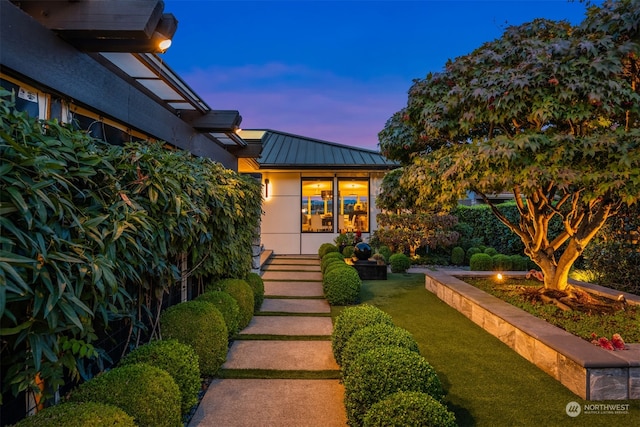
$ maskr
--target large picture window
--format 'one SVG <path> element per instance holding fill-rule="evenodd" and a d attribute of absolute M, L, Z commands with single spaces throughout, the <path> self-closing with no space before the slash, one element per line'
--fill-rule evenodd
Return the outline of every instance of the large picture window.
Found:
<path fill-rule="evenodd" d="M 324 179 L 302 178 L 302 188 L 301 207 L 302 219 L 301 223 L 303 232 L 333 232 L 334 226 L 333 179 Z"/>
<path fill-rule="evenodd" d="M 365 179 L 339 179 L 338 184 L 339 199 L 338 206 L 338 228 L 339 232 L 369 232 L 369 204 L 370 200 L 369 193 L 369 181 Z"/>

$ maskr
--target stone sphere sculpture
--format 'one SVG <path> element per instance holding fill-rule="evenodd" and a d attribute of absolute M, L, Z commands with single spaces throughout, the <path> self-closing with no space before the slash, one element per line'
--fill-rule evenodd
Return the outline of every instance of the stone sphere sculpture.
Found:
<path fill-rule="evenodd" d="M 357 260 L 367 260 L 371 257 L 372 251 L 371 246 L 368 244 L 364 242 L 360 242 L 355 245 L 354 251 L 354 255 L 359 259 Z"/>

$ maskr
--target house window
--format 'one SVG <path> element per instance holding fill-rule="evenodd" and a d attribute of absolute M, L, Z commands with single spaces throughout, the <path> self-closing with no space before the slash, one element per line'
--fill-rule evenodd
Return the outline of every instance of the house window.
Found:
<path fill-rule="evenodd" d="M 338 207 L 338 228 L 339 232 L 353 232 L 357 231 L 364 232 L 369 232 L 369 203 L 370 199 L 369 192 L 369 181 L 365 179 L 338 179 L 338 192 L 339 196 Z"/>
<path fill-rule="evenodd" d="M 5 90 L 13 92 L 15 104 L 15 108 L 17 111 L 26 112 L 31 118 L 45 118 L 41 111 L 40 98 L 43 96 L 33 88 L 24 85 L 15 81 L 11 81 L 3 76 L 0 80 L 0 87 L 4 88 Z"/>
<path fill-rule="evenodd" d="M 302 183 L 301 212 L 301 216 L 302 232 L 333 232 L 334 226 L 333 179 L 325 179 L 303 178 Z"/>

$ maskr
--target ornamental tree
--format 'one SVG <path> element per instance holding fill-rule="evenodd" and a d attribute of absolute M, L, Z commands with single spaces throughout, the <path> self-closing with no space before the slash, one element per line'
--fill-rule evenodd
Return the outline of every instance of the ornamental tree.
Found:
<path fill-rule="evenodd" d="M 378 214 L 376 219 L 379 227 L 375 234 L 382 244 L 389 246 L 395 250 L 409 250 L 411 255 L 415 255 L 416 250 L 421 247 L 427 247 L 434 249 L 439 246 L 447 247 L 456 244 L 459 238 L 459 233 L 453 230 L 457 222 L 457 217 L 432 208 L 426 211 L 416 205 L 416 200 L 419 195 L 416 189 L 402 185 L 401 180 L 404 169 L 400 168 L 387 173 L 383 179 L 381 193 L 376 200 L 376 205 L 386 212 Z"/>
<path fill-rule="evenodd" d="M 640 41 L 640 3 L 631 0 L 606 1 L 599 7 L 590 7 L 580 26 L 540 19 L 507 29 L 501 38 L 483 45 L 471 53 L 448 62 L 444 70 L 415 81 L 410 90 L 407 106 L 391 117 L 379 135 L 382 154 L 406 163 L 401 183 L 419 190 L 417 204 L 453 206 L 470 190 L 481 196 L 500 220 L 523 241 L 526 253 L 543 271 L 545 288 L 563 290 L 567 289 L 569 269 L 609 218 L 623 206 L 637 203 L 640 193 L 640 97 L 638 93 Z M 490 202 L 491 194 L 512 192 L 520 213 L 518 221 L 509 220 Z M 549 235 L 549 221 L 558 216 L 565 227 L 558 235 Z"/>

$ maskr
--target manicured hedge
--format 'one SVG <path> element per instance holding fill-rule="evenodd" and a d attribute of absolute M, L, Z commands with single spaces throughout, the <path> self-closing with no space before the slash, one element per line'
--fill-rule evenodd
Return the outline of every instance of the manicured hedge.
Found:
<path fill-rule="evenodd" d="M 182 343 L 189 345 L 193 348 L 198 356 L 201 374 L 205 376 L 212 376 L 216 374 L 226 359 L 228 348 L 228 333 L 224 319 L 220 312 L 213 304 L 203 301 L 194 301 L 196 300 L 178 304 L 167 309 L 162 313 L 160 319 L 162 335 L 164 339 L 175 339 Z"/>
<path fill-rule="evenodd" d="M 510 271 L 514 268 L 510 256 L 502 254 L 497 254 L 492 256 L 492 269 L 496 271 Z"/>
<path fill-rule="evenodd" d="M 391 316 L 376 307 L 366 304 L 345 308 L 335 320 L 333 333 L 331 338 L 332 342 L 332 349 L 336 362 L 342 366 L 342 353 L 348 341 L 355 332 L 360 329 L 377 324 L 382 323 L 393 326 L 393 322 Z"/>
<path fill-rule="evenodd" d="M 264 286 L 264 282 L 262 278 L 258 273 L 250 272 L 247 277 L 247 282 L 250 286 L 253 292 L 254 296 L 254 313 L 259 311 L 261 307 L 264 300 L 265 289 Z"/>
<path fill-rule="evenodd" d="M 334 252 L 339 252 L 339 250 L 337 246 L 333 244 L 329 243 L 325 243 L 321 244 L 318 250 L 318 255 L 321 260 L 327 253 Z"/>
<path fill-rule="evenodd" d="M 359 356 L 375 348 L 386 346 L 395 346 L 405 348 L 419 354 L 418 344 L 410 333 L 406 330 L 402 328 L 384 323 L 379 323 L 358 330 L 354 332 L 347 342 L 342 353 L 342 372 L 344 377 L 349 376 L 349 365 Z"/>
<path fill-rule="evenodd" d="M 330 305 L 349 305 L 357 303 L 359 300 L 361 286 L 362 282 L 357 272 L 354 267 L 345 264 L 344 267 L 331 270 L 324 275 L 323 282 L 323 287 L 325 290 L 325 297 Z"/>
<path fill-rule="evenodd" d="M 239 314 L 238 323 L 239 330 L 241 330 L 248 326 L 253 317 L 255 300 L 253 292 L 250 285 L 245 280 L 239 279 L 225 279 L 205 287 L 207 291 L 212 290 L 217 290 L 226 292 L 234 298 L 238 304 L 240 310 Z"/>
<path fill-rule="evenodd" d="M 391 273 L 404 273 L 410 268 L 411 264 L 409 257 L 402 253 L 394 253 L 389 259 L 389 263 L 391 267 Z"/>
<path fill-rule="evenodd" d="M 344 257 L 341 253 L 337 252 L 330 252 L 328 253 L 322 257 L 320 267 L 321 265 L 321 270 L 324 274 L 325 269 L 327 265 L 333 262 L 338 261 L 344 262 Z"/>
<path fill-rule="evenodd" d="M 117 367 L 80 385 L 71 394 L 69 399 L 73 402 L 91 402 L 102 403 L 117 406 L 134 418 L 135 423 L 141 427 L 182 427 L 180 404 L 181 396 L 179 388 L 173 379 L 165 370 L 146 364 L 131 364 Z"/>
<path fill-rule="evenodd" d="M 461 247 L 457 246 L 452 249 L 451 258 L 451 263 L 454 265 L 459 266 L 464 265 L 465 257 L 465 250 Z"/>
<path fill-rule="evenodd" d="M 427 393 L 437 400 L 441 401 L 444 395 L 440 381 L 435 371 L 423 357 L 418 354 L 407 349 L 394 346 L 386 346 L 373 349 L 359 356 L 350 364 L 349 375 L 344 378 L 345 396 L 345 405 L 350 426 L 362 426 L 365 415 L 372 405 L 399 391 L 413 391 Z"/>
<path fill-rule="evenodd" d="M 227 327 L 228 335 L 231 339 L 239 330 L 239 322 L 240 310 L 237 301 L 229 293 L 222 291 L 207 291 L 196 298 L 195 301 L 204 301 L 212 304 L 219 310 L 223 317 Z"/>
<path fill-rule="evenodd" d="M 475 271 L 492 271 L 493 267 L 493 263 L 492 259 L 490 255 L 485 253 L 479 253 L 473 255 L 470 260 L 470 270 Z"/>
<path fill-rule="evenodd" d="M 455 415 L 451 412 L 441 403 L 428 394 L 420 392 L 404 391 L 399 391 L 372 405 L 364 417 L 364 427 L 405 427 L 409 426 L 420 427 L 457 427 Z"/>
<path fill-rule="evenodd" d="M 198 402 L 198 393 L 201 387 L 200 371 L 199 366 L 198 357 L 194 350 L 191 346 L 181 343 L 176 340 L 156 340 L 135 349 L 120 361 L 120 365 L 127 365 L 139 363 L 145 363 L 159 368 L 164 370 L 170 374 L 180 389 L 181 397 L 181 408 L 182 414 L 188 413 L 192 407 Z"/>
<path fill-rule="evenodd" d="M 16 427 L 110 427 L 114 426 L 123 427 L 136 427 L 134 418 L 116 406 L 95 402 L 87 402 L 83 403 L 67 402 L 46 408 L 32 416 L 28 416 L 13 426 Z"/>

